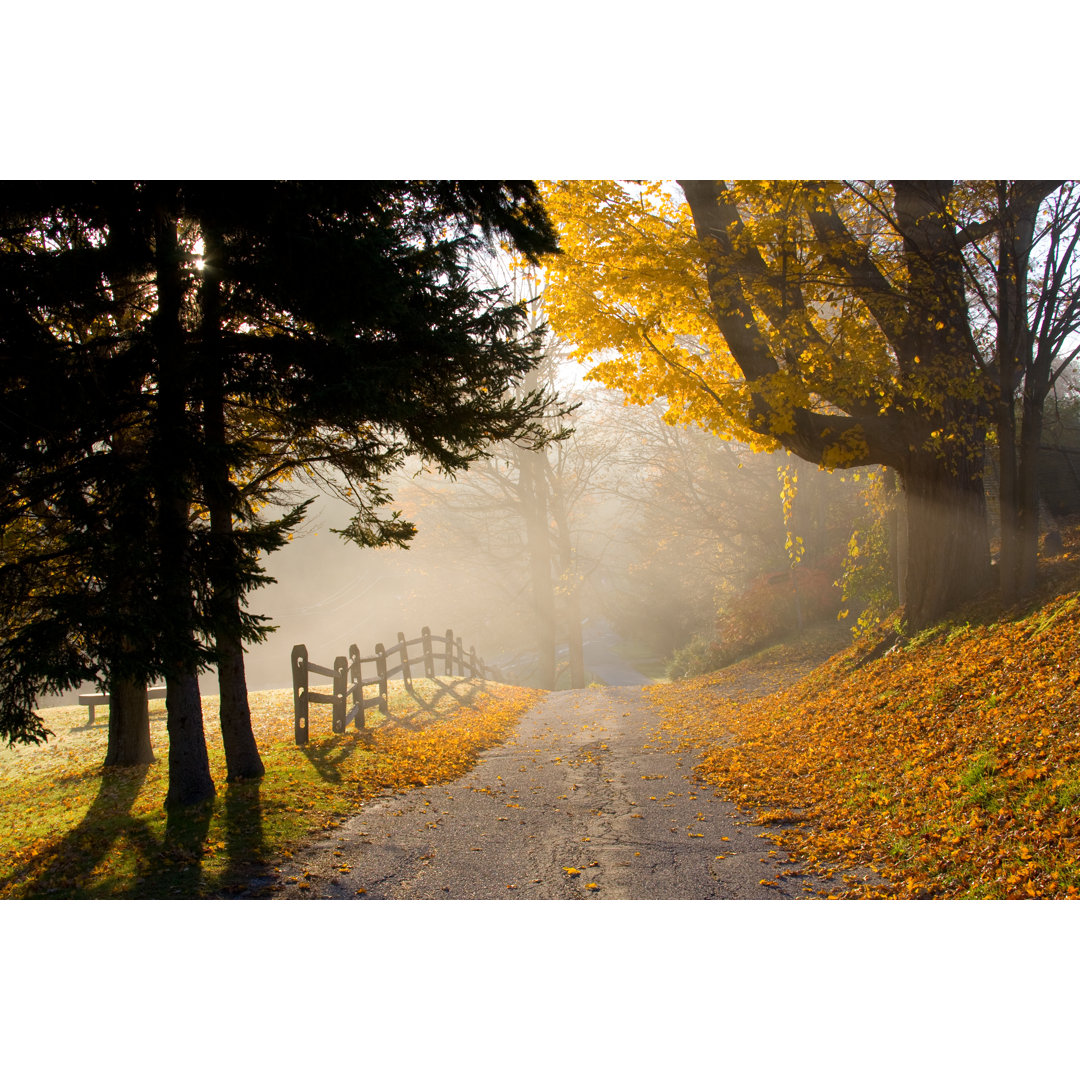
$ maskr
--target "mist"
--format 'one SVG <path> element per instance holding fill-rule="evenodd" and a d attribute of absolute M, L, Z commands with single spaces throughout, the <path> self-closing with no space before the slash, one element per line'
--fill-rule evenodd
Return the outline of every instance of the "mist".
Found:
<path fill-rule="evenodd" d="M 864 550 L 887 525 L 888 493 L 881 488 L 881 470 L 822 472 L 783 453 L 763 454 L 694 427 L 673 427 L 664 421 L 664 404 L 624 405 L 619 394 L 584 386 L 563 371 L 561 391 L 579 401 L 570 437 L 534 454 L 508 445 L 452 478 L 427 471 L 415 460 L 387 481 L 392 506 L 418 527 L 409 548 L 363 549 L 332 531 L 347 526 L 352 508 L 313 487 L 297 487 L 291 496 L 315 500 L 290 543 L 261 560 L 273 582 L 248 594 L 247 606 L 277 628 L 263 643 L 246 647 L 248 690 L 277 689 L 291 685 L 290 650 L 304 643 L 313 662 L 329 667 L 354 644 L 367 656 L 378 642 L 392 647 L 400 631 L 413 640 L 425 625 L 438 637 L 450 629 L 508 682 L 550 688 L 597 683 L 616 685 L 640 684 L 731 659 L 731 648 L 821 625 L 841 630 L 853 621 L 867 597 L 846 600 L 835 583 L 851 568 L 850 540 L 860 528 Z M 888 587 L 854 574 L 855 589 L 889 603 Z M 216 672 L 211 668 L 199 678 L 203 695 L 217 695 Z M 782 496 L 786 477 L 793 491 L 786 523 Z M 75 702 L 77 690 L 41 705 Z M 543 478 L 540 506 L 529 476 Z"/>
<path fill-rule="evenodd" d="M 315 663 L 329 665 L 354 643 L 367 656 L 378 641 L 391 646 L 400 632 L 413 639 L 425 625 L 437 636 L 450 629 L 509 682 L 558 688 L 571 686 L 574 635 L 580 635 L 584 683 L 640 684 L 664 677 L 673 655 L 693 642 L 718 642 L 725 612 L 737 611 L 740 602 L 774 607 L 764 636 L 797 632 L 816 623 L 839 628 L 843 596 L 838 586 L 854 529 L 882 528 L 881 516 L 867 521 L 867 492 L 880 482 L 880 470 L 822 472 L 785 454 L 763 454 L 696 428 L 673 428 L 663 420 L 663 405 L 629 406 L 609 392 L 590 392 L 574 417 L 574 435 L 533 456 L 509 446 L 452 479 L 423 470 L 416 462 L 389 483 L 394 507 L 418 527 L 409 549 L 360 549 L 331 531 L 347 523 L 350 508 L 320 494 L 291 544 L 265 558 L 266 571 L 278 581 L 249 595 L 250 610 L 265 614 L 279 630 L 248 652 L 248 685 L 252 691 L 289 685 L 291 648 L 303 643 Z M 531 507 L 523 492 L 528 469 L 539 461 L 546 463 L 544 535 L 529 536 Z M 546 608 L 538 599 L 536 544 L 541 545 L 539 564 L 551 593 Z M 543 666 L 543 650 L 554 650 L 554 676 Z M 782 497 L 785 481 L 790 485 L 787 522 Z M 215 693 L 212 674 L 203 678 L 205 692 Z"/>

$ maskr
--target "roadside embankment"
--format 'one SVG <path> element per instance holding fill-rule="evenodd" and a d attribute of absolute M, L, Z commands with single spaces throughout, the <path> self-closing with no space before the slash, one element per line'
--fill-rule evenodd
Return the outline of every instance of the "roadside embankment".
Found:
<path fill-rule="evenodd" d="M 647 690 L 671 732 L 702 753 L 701 775 L 764 824 L 776 826 L 776 840 L 820 872 L 868 866 L 882 876 L 883 885 L 850 878 L 846 895 L 872 897 L 1015 898 L 1076 897 L 1080 877 L 1080 595 L 1073 586 L 1021 612 L 1003 616 L 974 611 L 961 621 L 940 625 L 871 659 L 874 641 L 843 651 L 793 684 L 758 698 L 737 691 L 749 679 L 761 687 L 761 657 L 708 676 Z M 763 663 L 782 682 L 783 656 L 775 650 Z"/>

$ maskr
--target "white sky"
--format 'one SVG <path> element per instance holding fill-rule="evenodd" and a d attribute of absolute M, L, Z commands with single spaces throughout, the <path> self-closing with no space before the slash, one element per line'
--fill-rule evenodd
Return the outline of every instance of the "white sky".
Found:
<path fill-rule="evenodd" d="M 913 0 L 902 6 L 842 2 L 824 5 L 787 0 L 741 5 L 691 0 L 676 7 L 575 0 L 550 0 L 542 6 L 508 4 L 503 0 L 393 4 L 232 0 L 189 0 L 181 9 L 122 0 L 87 5 L 43 0 L 6 7 L 0 28 L 6 43 L 0 86 L 5 104 L 0 142 L 0 177 L 317 177 L 381 178 L 411 175 L 564 177 L 696 175 L 755 176 L 913 175 L 923 169 L 970 176 L 1076 173 L 1071 66 L 1052 61 L 1068 10 L 1062 0 L 1031 0 L 1005 17 L 971 1 Z"/>

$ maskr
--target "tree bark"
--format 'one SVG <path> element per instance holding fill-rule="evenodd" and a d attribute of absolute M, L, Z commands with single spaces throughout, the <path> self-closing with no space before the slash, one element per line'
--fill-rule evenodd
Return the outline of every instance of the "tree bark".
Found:
<path fill-rule="evenodd" d="M 162 562 L 160 575 L 163 666 L 166 674 L 169 745 L 169 784 L 165 806 L 190 806 L 213 798 L 216 790 L 209 768 L 198 681 L 198 651 L 190 569 L 190 479 L 193 466 L 187 402 L 188 391 L 180 310 L 183 292 L 176 218 L 167 205 L 158 205 L 156 215 L 156 270 L 158 306 L 152 326 L 158 369 L 157 404 L 152 444 L 159 547 Z"/>
<path fill-rule="evenodd" d="M 1058 185 L 1054 182 L 1037 181 L 1008 183 L 1001 180 L 998 185 L 998 264 L 996 270 L 998 327 L 997 350 L 998 401 L 996 414 L 1001 480 L 1002 545 L 1000 563 L 1002 601 L 1008 606 L 1029 596 L 1035 589 L 1039 528 L 1039 490 L 1038 459 L 1042 439 L 1044 403 L 1052 383 L 1050 352 L 1040 345 L 1037 356 L 1028 313 L 1030 267 L 1039 207 Z M 1051 311 L 1057 303 L 1060 280 L 1055 277 L 1044 292 L 1041 303 Z M 1017 435 L 1015 399 L 1019 388 L 1023 387 L 1019 439 Z"/>
<path fill-rule="evenodd" d="M 203 405 L 206 465 L 203 488 L 210 517 L 210 557 L 211 611 L 219 689 L 220 719 L 228 781 L 258 778 L 266 773 L 252 729 L 241 632 L 240 595 L 235 576 L 237 557 L 233 521 L 234 493 L 229 472 L 222 356 L 220 352 L 220 280 L 222 249 L 220 236 L 212 226 L 203 222 L 204 274 L 202 293 L 202 335 L 204 384 Z"/>
<path fill-rule="evenodd" d="M 195 805 L 214 798 L 216 789 L 210 773 L 197 671 L 177 664 L 175 671 L 166 676 L 169 746 L 169 784 L 165 803 L 166 807 Z"/>
<path fill-rule="evenodd" d="M 154 763 L 155 759 L 150 738 L 146 685 L 140 681 L 123 678 L 113 678 L 109 687 L 110 696 L 108 746 L 104 763 L 106 767 L 122 767 Z"/>
<path fill-rule="evenodd" d="M 1035 590 L 1039 536 L 1039 457 L 1042 440 L 1044 413 L 1044 400 L 1024 393 L 1018 470 L 1017 512 L 1018 524 L 1018 543 L 1016 579 L 1018 599 L 1031 596 Z"/>
<path fill-rule="evenodd" d="M 153 510 L 147 483 L 130 482 L 138 475 L 145 476 L 148 446 L 145 419 L 140 407 L 141 379 L 128 375 L 122 388 L 114 383 L 114 394 L 122 393 L 134 406 L 114 433 L 111 451 L 117 475 L 129 482 L 117 482 L 106 528 L 107 542 L 96 545 L 109 560 L 103 574 L 110 583 L 104 598 L 113 615 L 113 625 L 105 649 L 110 697 L 108 743 L 104 765 L 122 767 L 154 763 L 155 759 L 150 736 L 146 687 L 151 674 L 147 669 L 145 636 L 134 630 L 140 608 L 146 601 L 145 568 L 138 565 L 145 546 L 147 529 Z M 133 275 L 120 272 L 110 284 L 120 304 L 118 324 L 126 334 L 136 333 L 139 290 Z M 124 229 L 114 221 L 107 243 L 111 246 L 124 246 Z"/>

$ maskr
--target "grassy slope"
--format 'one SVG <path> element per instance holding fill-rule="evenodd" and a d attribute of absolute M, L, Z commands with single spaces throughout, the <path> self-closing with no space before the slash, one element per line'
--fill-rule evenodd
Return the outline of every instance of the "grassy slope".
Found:
<path fill-rule="evenodd" d="M 105 770 L 101 767 L 107 740 L 107 709 L 99 709 L 94 727 L 86 728 L 87 708 L 74 706 L 42 711 L 56 737 L 43 746 L 0 749 L 0 898 L 188 898 L 240 891 L 255 876 L 273 877 L 273 868 L 314 830 L 329 827 L 379 791 L 448 780 L 469 770 L 480 752 L 504 739 L 520 716 L 542 693 L 537 691 L 451 678 L 414 681 L 411 696 L 400 683 L 391 685 L 391 723 L 381 723 L 376 712 L 366 733 L 331 734 L 329 706 L 312 706 L 311 740 L 304 748 L 293 745 L 292 690 L 252 693 L 253 724 L 267 772 L 260 781 L 226 784 L 216 698 L 204 698 L 207 741 L 218 797 L 205 811 L 166 813 L 162 808 L 167 785 L 167 739 L 162 702 L 152 702 L 151 727 L 157 762 L 147 767 Z"/>
<path fill-rule="evenodd" d="M 763 672 L 782 682 L 786 664 L 783 648 L 710 676 L 649 690 L 673 729 L 703 752 L 702 773 L 767 825 L 800 824 L 777 831 L 777 840 L 821 869 L 839 871 L 870 866 L 887 884 L 869 886 L 848 877 L 850 896 L 1005 898 L 1076 896 L 1080 885 L 1080 561 L 1075 544 L 1045 568 L 1045 584 L 1037 603 L 1004 617 L 977 610 L 901 644 L 878 659 L 867 659 L 872 643 L 843 651 L 791 686 L 749 701 L 739 690 Z"/>

